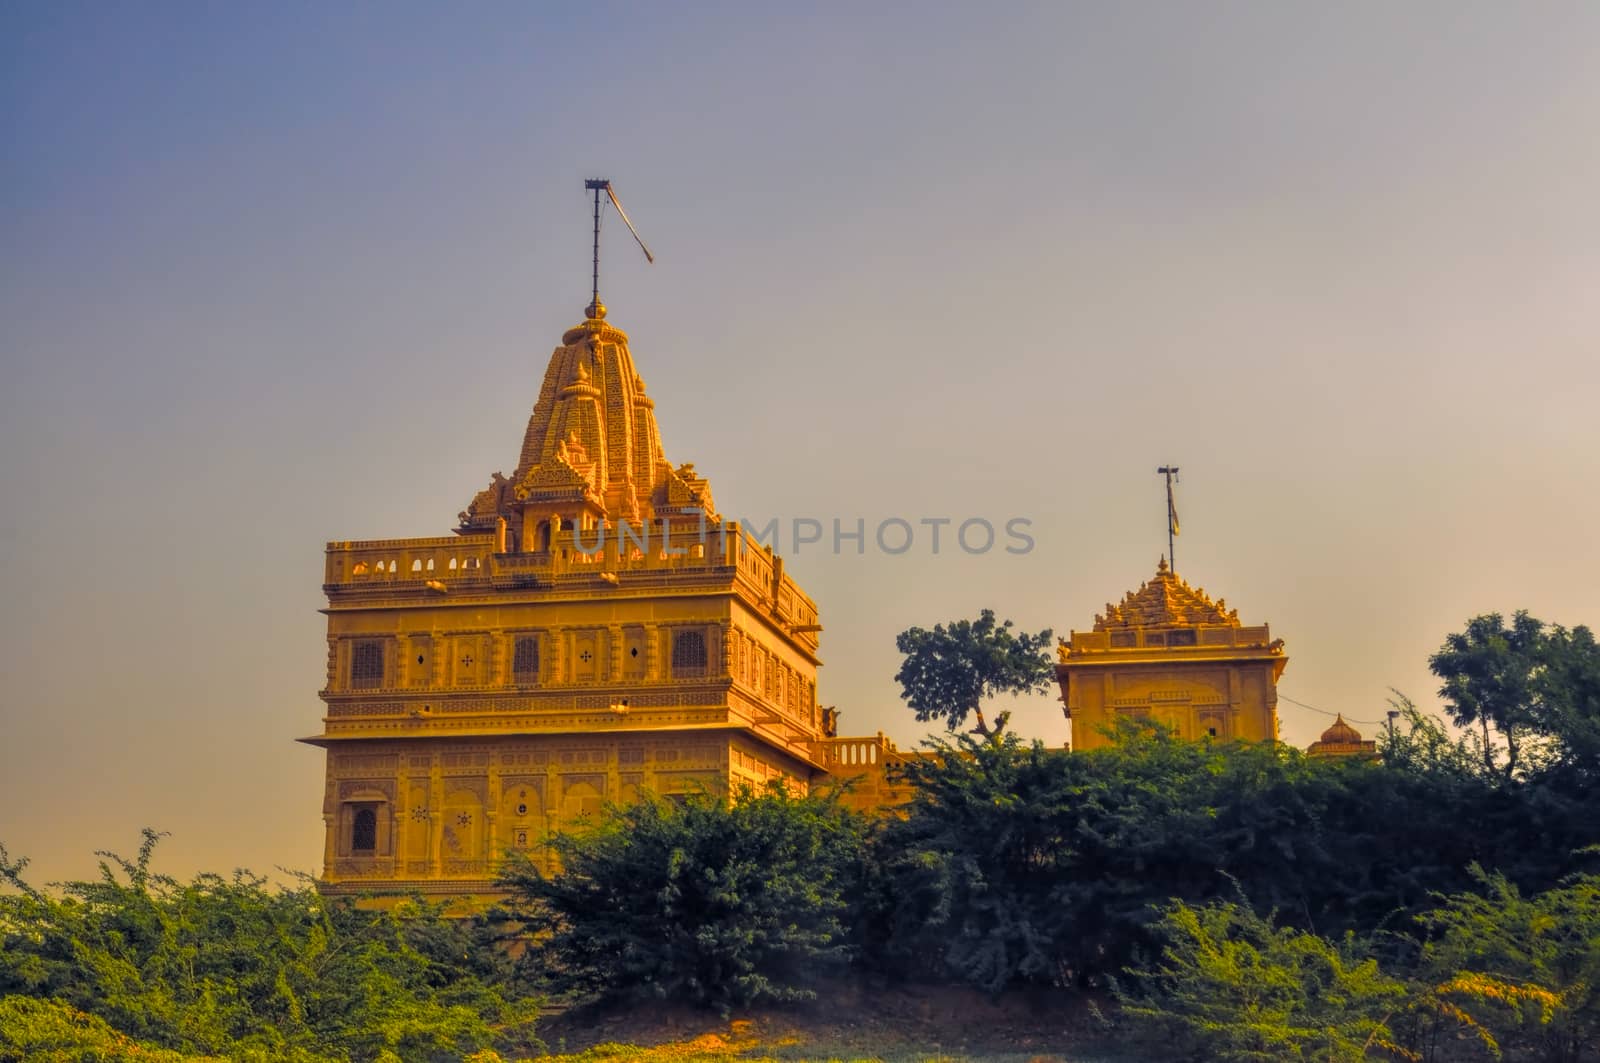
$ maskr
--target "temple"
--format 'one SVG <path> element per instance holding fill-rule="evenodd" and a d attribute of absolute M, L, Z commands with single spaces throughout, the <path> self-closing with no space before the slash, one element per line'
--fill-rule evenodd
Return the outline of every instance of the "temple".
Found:
<path fill-rule="evenodd" d="M 1262 740 L 1277 739 L 1276 684 L 1287 663 L 1282 640 L 1273 640 L 1267 625 L 1244 626 L 1223 599 L 1215 601 L 1177 576 L 1162 558 L 1153 578 L 1096 617 L 1091 632 L 1072 631 L 1070 639 L 1060 640 L 1057 676 L 1074 750 L 1109 745 L 1118 719 L 1135 718 L 1159 721 L 1186 739 Z"/>
<path fill-rule="evenodd" d="M 511 477 L 496 473 L 472 499 L 453 532 L 440 537 L 328 543 L 326 551 L 327 678 L 322 732 L 301 740 L 326 750 L 322 889 L 331 894 L 419 892 L 443 897 L 493 894 L 496 860 L 511 849 L 544 861 L 547 833 L 614 802 L 780 782 L 802 790 L 833 775 L 865 777 L 851 801 L 864 807 L 895 800 L 881 769 L 895 749 L 885 738 L 836 738 L 835 714 L 817 703 L 819 612 L 776 556 L 716 510 L 710 485 L 692 464 L 672 465 L 664 454 L 653 410 L 623 334 L 596 297 L 550 357 Z"/>

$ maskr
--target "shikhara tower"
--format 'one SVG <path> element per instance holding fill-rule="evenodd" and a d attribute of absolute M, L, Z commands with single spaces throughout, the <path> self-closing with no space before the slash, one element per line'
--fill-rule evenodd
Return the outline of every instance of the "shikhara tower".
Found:
<path fill-rule="evenodd" d="M 452 535 L 327 544 L 328 658 L 323 731 L 303 740 L 326 750 L 324 890 L 331 893 L 419 890 L 436 896 L 492 893 L 495 862 L 504 851 L 522 848 L 539 860 L 548 831 L 648 791 L 670 795 L 779 780 L 802 790 L 833 770 L 869 776 L 855 801 L 876 805 L 889 744 L 884 739 L 836 739 L 816 699 L 819 620 L 816 605 L 784 571 L 782 560 L 716 511 L 709 483 L 690 465 L 673 466 L 665 457 L 653 410 L 623 334 L 596 298 L 550 357 L 512 477 L 497 474 L 472 500 Z"/>

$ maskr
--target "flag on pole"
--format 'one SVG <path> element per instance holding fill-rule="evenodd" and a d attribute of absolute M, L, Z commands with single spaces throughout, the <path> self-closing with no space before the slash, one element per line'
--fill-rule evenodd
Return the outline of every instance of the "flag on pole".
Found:
<path fill-rule="evenodd" d="M 607 181 L 605 188 L 609 199 L 643 251 L 649 263 L 653 264 L 653 255 L 642 240 L 623 209 L 611 185 Z"/>
<path fill-rule="evenodd" d="M 1179 519 L 1176 511 L 1174 498 L 1169 483 L 1168 487 L 1169 519 L 1169 534 L 1175 536 L 1180 533 Z"/>

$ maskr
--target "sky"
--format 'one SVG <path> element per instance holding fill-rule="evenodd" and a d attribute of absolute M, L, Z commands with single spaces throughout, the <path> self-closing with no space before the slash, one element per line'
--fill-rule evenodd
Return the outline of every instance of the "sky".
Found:
<path fill-rule="evenodd" d="M 144 825 L 170 832 L 157 863 L 163 871 L 320 869 L 322 753 L 293 740 L 320 730 L 325 659 L 321 553 L 327 540 L 443 535 L 493 470 L 511 471 L 547 359 L 589 299 L 589 217 L 582 179 L 608 176 L 657 259 L 648 266 L 614 218 L 603 235 L 602 294 L 652 394 L 669 460 L 696 463 L 726 517 L 783 522 L 786 565 L 822 610 L 821 701 L 841 708 L 841 733 L 883 732 L 912 747 L 926 731 L 898 699 L 896 633 L 993 609 L 1022 628 L 1067 634 L 1149 577 L 1167 546 L 1161 463 L 1180 465 L 1178 571 L 1287 642 L 1282 697 L 1360 721 L 1382 720 L 1393 688 L 1437 710 L 1427 656 L 1475 614 L 1522 609 L 1565 626 L 1599 622 L 1600 422 L 1600 7 L 1584 4 L 1123 4 L 245 5 L 18 2 L 0 7 L 0 819 L 0 840 L 38 882 L 94 875 L 94 850 L 134 851 Z M 1012 726 L 1057 746 L 1068 734 L 1056 700 L 1019 701 Z M 1309 744 L 1331 718 L 1284 701 L 1283 737 Z M 1001 531 L 991 551 L 966 554 L 949 534 L 975 518 Z M 878 550 L 871 530 L 897 517 L 918 533 L 905 553 Z M 831 549 L 833 519 L 869 529 L 865 551 Z M 793 519 L 821 521 L 825 542 L 793 548 Z M 1025 519 L 1032 550 L 1006 553 L 1005 522 Z M 924 519 L 951 518 L 936 554 Z"/>

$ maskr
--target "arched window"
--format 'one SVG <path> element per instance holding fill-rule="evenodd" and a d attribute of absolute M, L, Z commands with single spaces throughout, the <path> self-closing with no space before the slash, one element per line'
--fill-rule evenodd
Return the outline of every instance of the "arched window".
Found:
<path fill-rule="evenodd" d="M 675 633 L 673 639 L 671 663 L 672 673 L 674 677 L 696 677 L 705 676 L 707 669 L 707 653 L 704 635 L 700 631 L 689 630 Z"/>
<path fill-rule="evenodd" d="M 536 683 L 539 677 L 540 665 L 538 639 L 533 636 L 523 636 L 515 639 L 512 668 L 514 681 L 520 684 Z"/>
<path fill-rule="evenodd" d="M 383 686 L 384 676 L 384 651 L 381 643 L 368 641 L 356 643 L 352 655 L 351 686 L 355 688 L 374 688 Z"/>
<path fill-rule="evenodd" d="M 353 823 L 351 849 L 355 853 L 374 853 L 377 847 L 377 814 L 372 808 L 362 808 L 356 811 Z"/>

